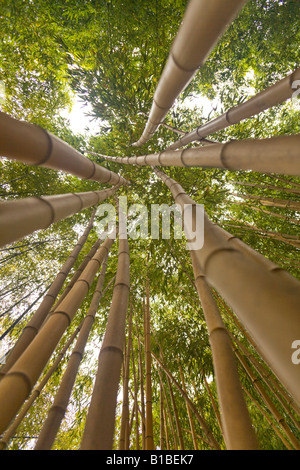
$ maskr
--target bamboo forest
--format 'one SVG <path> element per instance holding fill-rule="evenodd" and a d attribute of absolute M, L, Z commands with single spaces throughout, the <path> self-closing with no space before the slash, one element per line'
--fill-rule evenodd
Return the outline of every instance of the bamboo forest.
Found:
<path fill-rule="evenodd" d="M 298 0 L 2 0 L 0 8 L 0 299 L 0 450 L 84 450 L 177 452 L 223 450 L 300 450 L 300 62 L 300 9 Z"/>

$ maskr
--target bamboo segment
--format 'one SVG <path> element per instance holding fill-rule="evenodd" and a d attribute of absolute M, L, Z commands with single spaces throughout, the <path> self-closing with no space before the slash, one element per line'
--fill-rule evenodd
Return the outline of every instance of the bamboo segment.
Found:
<path fill-rule="evenodd" d="M 36 125 L 18 120 L 0 111 L 0 154 L 5 157 L 12 159 L 21 161 L 29 165 L 35 165 L 63 171 L 74 175 L 81 178 L 115 185 L 128 183 L 124 178 L 105 168 L 97 164 L 85 157 L 72 147 L 44 129 Z"/>
<path fill-rule="evenodd" d="M 210 221 L 205 213 L 204 220 L 204 243 L 201 250 L 195 250 L 195 255 L 204 274 L 209 282 L 222 296 L 232 308 L 257 345 L 259 353 L 297 403 L 300 404 L 300 377 L 297 371 L 297 366 L 292 361 L 292 345 L 295 340 L 300 337 L 300 324 L 299 320 L 300 304 L 300 282 L 255 251 Z M 182 187 L 172 179 L 156 169 L 156 174 L 164 181 L 172 193 L 176 203 L 180 205 L 184 213 L 186 207 L 192 207 L 196 204 L 187 196 Z"/>
<path fill-rule="evenodd" d="M 144 305 L 144 315 L 145 321 L 144 325 L 145 337 L 145 363 L 146 395 L 146 418 L 145 441 L 145 450 L 154 450 L 153 433 L 153 427 L 152 404 L 152 388 L 151 365 L 151 352 L 150 319 L 150 312 L 149 289 L 149 280 L 147 275 L 146 284 L 146 302 Z"/>
<path fill-rule="evenodd" d="M 180 450 L 184 450 L 185 448 L 181 427 L 176 404 L 174 395 L 171 384 L 170 378 L 167 375 L 167 379 L 169 390 L 171 400 L 175 419 L 177 434 L 179 445 Z"/>
<path fill-rule="evenodd" d="M 148 120 L 142 135 L 138 141 L 133 145 L 140 146 L 147 142 L 152 136 L 161 122 L 168 112 L 177 97 L 190 82 L 199 68 L 204 64 L 208 56 L 220 38 L 246 2 L 245 0 L 212 0 L 208 2 L 204 0 L 191 0 L 188 5 L 181 25 L 171 48 L 169 56 L 155 92 L 152 106 Z"/>
<path fill-rule="evenodd" d="M 81 326 L 81 330 L 71 355 L 66 369 L 61 380 L 60 385 L 42 428 L 35 446 L 35 450 L 50 450 L 56 437 L 58 431 L 66 412 L 71 394 L 89 335 L 95 319 L 100 300 L 103 294 L 102 290 L 106 269 L 107 254 L 102 266 L 101 272 L 98 279 L 90 306 Z"/>
<path fill-rule="evenodd" d="M 243 388 L 244 391 L 251 400 L 260 411 L 264 417 L 278 436 L 281 440 L 288 450 L 293 450 L 293 448 L 289 442 L 288 442 L 274 423 L 270 418 L 267 413 L 253 397 L 248 390 L 244 387 Z"/>
<path fill-rule="evenodd" d="M 0 223 L 1 227 L 0 240 L 0 247 L 17 240 L 40 229 L 44 229 L 55 223 L 89 207 L 93 206 L 111 196 L 118 189 L 118 185 L 112 188 L 99 191 L 48 196 L 33 197 L 16 200 L 11 200 L 0 203 Z"/>
<path fill-rule="evenodd" d="M 168 150 L 158 153 L 141 156 L 125 157 L 116 157 L 101 155 L 105 160 L 126 164 L 157 166 L 193 167 L 216 168 L 231 170 L 251 170 L 264 173 L 269 172 L 293 175 L 300 175 L 300 134 L 296 135 L 286 135 L 263 139 L 249 139 L 238 141 L 231 141 L 223 144 L 219 143 L 203 147 L 189 148 L 181 150 Z"/>
<path fill-rule="evenodd" d="M 269 87 L 243 103 L 235 107 L 230 108 L 229 110 L 216 118 L 198 127 L 181 138 L 167 148 L 170 149 L 175 150 L 192 142 L 203 139 L 207 136 L 224 129 L 232 125 L 236 124 L 245 119 L 252 117 L 269 108 L 278 105 L 291 98 L 294 91 L 292 85 L 295 80 L 300 79 L 300 68 L 297 68 L 295 71 L 273 85 Z"/>
<path fill-rule="evenodd" d="M 261 204 L 265 206 L 270 206 L 283 208 L 291 210 L 299 211 L 300 209 L 300 203 L 299 201 L 283 199 L 271 198 L 269 197 L 246 194 L 236 194 L 235 196 L 245 199 L 256 200 Z"/>
<path fill-rule="evenodd" d="M 233 351 L 231 345 L 231 341 L 211 292 L 200 267 L 195 251 L 191 250 L 191 256 L 195 279 L 195 283 L 207 325 L 212 352 L 222 420 L 222 428 L 227 448 L 231 450 L 252 449 L 258 449 L 258 444 L 244 399 Z"/>
<path fill-rule="evenodd" d="M 36 381 L 49 360 L 56 346 L 62 335 L 71 322 L 77 310 L 83 301 L 92 283 L 96 273 L 113 243 L 113 239 L 107 238 L 82 273 L 69 293 L 61 303 L 59 307 L 55 309 L 33 340 L 16 362 L 3 378 L 0 383 L 0 401 L 2 405 L 0 412 L 0 433 L 5 430 L 32 389 Z"/>
<path fill-rule="evenodd" d="M 267 406 L 278 423 L 282 428 L 284 432 L 296 450 L 300 450 L 300 443 L 290 429 L 282 415 L 279 412 L 273 403 L 263 387 L 248 365 L 245 359 L 236 347 L 235 352 L 238 358 L 251 380 L 254 386 L 260 394 L 263 400 Z"/>
<path fill-rule="evenodd" d="M 192 413 L 188 405 L 186 404 L 188 416 L 189 418 L 190 427 L 193 441 L 194 449 L 197 450 L 198 450 L 198 445 L 196 437 L 195 428 L 194 424 L 193 419 Z M 178 362 L 181 379 L 182 385 L 182 387 L 185 393 L 187 393 L 187 391 L 186 387 L 183 373 L 182 368 L 180 364 L 179 358 L 178 357 Z"/>
<path fill-rule="evenodd" d="M 132 325 L 132 305 L 130 305 L 129 319 L 128 332 L 128 338 L 125 359 L 125 363 L 123 379 L 123 404 L 122 409 L 121 424 L 119 446 L 119 450 L 129 450 L 129 436 L 128 432 L 129 416 L 129 401 L 128 392 L 129 382 L 130 360 L 131 337 Z"/>
<path fill-rule="evenodd" d="M 204 432 L 209 442 L 209 445 L 216 450 L 220 450 L 220 447 L 209 428 L 204 419 L 199 412 L 194 404 L 190 399 L 187 394 L 182 388 L 167 368 L 157 356 L 151 351 L 152 356 L 161 368 L 166 374 L 170 379 L 181 394 L 191 409 L 195 417 L 198 421 Z"/>
<path fill-rule="evenodd" d="M 96 378 L 81 444 L 81 450 L 112 450 L 113 443 L 117 397 L 120 378 L 120 374 L 123 358 L 123 353 L 125 337 L 125 332 L 126 314 L 128 302 L 130 285 L 129 282 L 129 249 L 124 226 L 120 223 L 119 250 L 119 255 L 117 273 L 109 315 L 105 334 L 99 356 L 99 363 Z"/>
<path fill-rule="evenodd" d="M 13 348 L 0 372 L 0 379 L 4 375 L 15 362 L 17 359 L 26 348 L 38 331 L 53 305 L 61 289 L 66 278 L 77 259 L 79 254 L 82 249 L 93 226 L 93 222 L 95 214 L 95 210 L 94 210 L 88 225 L 83 234 L 63 265 L 35 313 L 24 329 L 21 335 Z"/>
<path fill-rule="evenodd" d="M 53 374 L 57 368 L 64 356 L 70 346 L 78 334 L 82 325 L 82 323 L 74 332 L 64 346 L 57 356 L 54 362 L 40 382 L 37 387 L 33 389 L 31 394 L 27 401 L 26 401 L 19 414 L 6 431 L 1 438 L 0 443 L 0 451 L 6 448 L 10 440 L 14 435 L 18 427 L 35 401 L 39 396 L 42 390 Z"/>

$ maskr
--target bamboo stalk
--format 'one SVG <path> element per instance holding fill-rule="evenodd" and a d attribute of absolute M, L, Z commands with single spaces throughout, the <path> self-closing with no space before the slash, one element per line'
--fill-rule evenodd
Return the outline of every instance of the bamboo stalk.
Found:
<path fill-rule="evenodd" d="M 300 194 L 300 189 L 293 188 L 289 188 L 271 185 L 269 184 L 261 184 L 249 182 L 231 180 L 230 183 L 232 183 L 243 186 L 253 187 L 259 189 L 267 189 L 284 192 L 289 192 L 295 194 Z M 299 72 L 300 74 L 300 70 L 299 68 Z"/>
<path fill-rule="evenodd" d="M 38 230 L 47 228 L 52 224 L 64 219 L 82 210 L 95 205 L 112 195 L 118 189 L 118 185 L 112 188 L 99 191 L 92 191 L 81 193 L 74 193 L 50 196 L 33 197 L 16 200 L 12 200 L 0 202 L 0 224 L 2 228 L 0 235 L 0 246 L 4 246 Z"/>
<path fill-rule="evenodd" d="M 295 411 L 298 416 L 300 416 L 300 409 L 298 406 L 284 388 L 282 388 L 282 384 L 279 384 L 277 380 L 274 379 L 270 371 L 266 367 L 265 365 L 259 364 L 260 373 L 263 374 L 264 378 L 270 381 L 274 390 L 282 395 L 290 407 Z M 219 300 L 222 304 L 226 311 L 228 316 L 232 319 L 233 322 L 244 336 L 253 348 L 257 351 L 258 348 L 256 344 L 243 327 L 238 318 L 234 315 L 218 293 L 216 293 Z"/>
<path fill-rule="evenodd" d="M 85 157 L 72 147 L 41 127 L 15 119 L 7 114 L 0 112 L 0 152 L 2 156 L 23 162 L 29 165 L 35 165 L 63 171 L 70 173 L 80 178 L 116 185 L 129 183 L 124 178 L 109 170 L 97 164 Z"/>
<path fill-rule="evenodd" d="M 117 273 L 109 315 L 105 333 L 101 349 L 99 355 L 99 363 L 95 383 L 89 408 L 85 427 L 81 443 L 81 450 L 107 450 L 112 449 L 115 423 L 115 415 L 121 367 L 122 366 L 125 335 L 126 314 L 128 302 L 130 285 L 129 282 L 129 250 L 128 241 L 126 237 L 126 227 L 122 216 L 119 221 L 120 230 L 119 239 L 119 249 Z"/>
<path fill-rule="evenodd" d="M 209 395 L 214 411 L 219 427 L 222 434 L 223 436 L 223 431 L 221 417 L 216 403 L 205 376 L 204 372 L 202 372 L 203 382 L 204 380 L 204 385 Z M 193 384 L 195 390 L 196 392 L 196 386 L 197 385 Z"/>
<path fill-rule="evenodd" d="M 179 444 L 179 448 L 180 450 L 184 450 L 185 448 L 180 422 L 178 414 L 178 412 L 174 395 L 171 384 L 170 378 L 167 375 L 167 380 L 172 406 L 175 419 L 177 434 Z"/>
<path fill-rule="evenodd" d="M 152 388 L 151 365 L 151 348 L 150 311 L 149 288 L 149 280 L 147 275 L 146 282 L 146 302 L 144 305 L 144 309 L 145 321 L 144 325 L 145 337 L 145 368 L 146 376 L 145 374 L 146 386 L 146 418 L 145 441 L 145 450 L 154 450 L 153 431 L 152 401 Z"/>
<path fill-rule="evenodd" d="M 181 138 L 172 144 L 169 149 L 175 150 L 194 141 L 203 139 L 207 136 L 224 129 L 230 126 L 238 123 L 245 119 L 249 118 L 269 108 L 277 105 L 291 98 L 294 91 L 292 87 L 293 82 L 300 78 L 300 67 L 287 76 L 273 85 L 262 91 L 243 103 L 231 108 L 226 112 L 214 119 L 198 127 Z"/>
<path fill-rule="evenodd" d="M 145 404 L 144 395 L 145 397 L 144 389 L 144 385 L 143 380 L 144 376 L 143 369 L 143 365 L 141 349 L 141 344 L 140 337 L 138 334 L 138 340 L 139 360 L 138 365 L 139 369 L 140 385 L 141 405 L 141 414 L 142 424 L 141 422 L 142 430 L 142 449 L 145 450 L 145 437 L 146 433 L 145 426 Z"/>
<path fill-rule="evenodd" d="M 63 333 L 72 321 L 77 310 L 83 301 L 92 283 L 96 273 L 103 261 L 114 240 L 108 237 L 96 253 L 74 285 L 72 289 L 62 302 L 58 308 L 54 311 L 27 348 L 3 378 L 0 383 L 0 399 L 2 406 L 0 413 L 0 433 L 5 431 L 10 422 L 14 417 L 32 389 L 36 381 L 42 372 Z"/>
<path fill-rule="evenodd" d="M 298 211 L 300 210 L 300 202 L 298 201 L 282 199 L 265 197 L 266 196 L 260 196 L 247 194 L 236 194 L 235 196 L 245 199 L 256 200 L 261 204 L 265 206 L 270 206 L 283 208 Z"/>
<path fill-rule="evenodd" d="M 139 417 L 138 396 L 138 385 L 136 373 L 135 358 L 133 348 L 132 336 L 131 338 L 131 346 L 132 366 L 133 373 L 134 387 L 134 397 L 135 417 L 135 436 L 136 450 L 140 450 L 140 446 L 139 427 Z"/>
<path fill-rule="evenodd" d="M 258 361 L 242 343 L 238 339 L 235 335 L 231 334 L 231 337 L 233 341 L 239 348 L 242 352 L 245 357 L 250 361 L 263 380 L 266 385 L 281 404 L 285 410 L 289 418 L 300 432 L 300 426 L 298 422 L 294 418 L 291 413 L 289 408 L 286 404 L 283 398 L 277 388 L 272 388 L 270 384 L 267 376 L 264 369 Z"/>
<path fill-rule="evenodd" d="M 7 371 L 8 371 L 36 335 L 42 324 L 46 318 L 58 295 L 68 274 L 74 265 L 85 243 L 92 228 L 96 210 L 93 210 L 89 223 L 84 232 L 78 241 L 74 248 L 61 268 L 55 279 L 52 283 L 48 291 L 43 300 L 26 326 L 17 341 L 6 361 L 6 363 L 0 371 L 0 380 Z"/>
<path fill-rule="evenodd" d="M 165 426 L 164 409 L 164 395 L 162 379 L 161 374 L 159 379 L 160 383 L 160 450 L 165 450 L 166 446 Z"/>
<path fill-rule="evenodd" d="M 243 389 L 250 399 L 259 410 L 270 425 L 282 442 L 287 448 L 289 450 L 293 450 L 293 448 L 280 431 L 265 411 L 245 387 L 243 385 Z"/>
<path fill-rule="evenodd" d="M 24 405 L 15 419 L 2 436 L 0 442 L 0 451 L 6 448 L 10 440 L 14 435 L 18 427 L 23 420 L 36 399 L 38 398 L 42 390 L 56 370 L 68 349 L 78 334 L 82 325 L 81 323 L 76 329 L 70 337 L 63 348 L 58 354 L 52 365 L 49 369 L 36 388 L 33 389 L 28 399 L 24 404 Z"/>
<path fill-rule="evenodd" d="M 192 401 L 190 399 L 173 376 L 163 363 L 158 359 L 156 355 L 152 352 L 151 354 L 155 360 L 162 369 L 171 380 L 175 386 L 184 398 L 190 407 L 207 437 L 211 446 L 212 447 L 217 450 L 220 450 L 220 447 L 206 423 L 203 417 L 202 417 Z"/>
<path fill-rule="evenodd" d="M 237 348 L 235 348 L 235 352 L 239 360 L 243 366 L 249 377 L 252 383 L 259 393 L 265 403 L 278 423 L 282 428 L 284 432 L 296 450 L 300 450 L 300 443 L 290 429 L 282 415 L 279 412 L 273 403 L 263 387 L 248 365 L 244 358 Z"/>
<path fill-rule="evenodd" d="M 212 352 L 222 421 L 222 428 L 227 448 L 231 450 L 246 449 L 258 449 L 258 442 L 254 432 L 246 404 L 244 398 L 240 382 L 235 359 L 229 335 L 200 266 L 194 250 L 191 250 L 191 255 L 196 287 L 207 325 Z"/>
<path fill-rule="evenodd" d="M 149 117 L 141 137 L 134 145 L 139 146 L 147 142 L 155 132 L 157 128 L 168 112 L 177 97 L 189 83 L 197 71 L 204 63 L 209 54 L 242 7 L 246 3 L 245 0 L 211 0 L 209 3 L 204 0 L 191 0 L 188 5 L 181 25 L 173 43 L 164 69 L 153 97 L 153 102 Z"/>
<path fill-rule="evenodd" d="M 300 304 L 300 283 L 289 274 L 236 238 L 210 221 L 204 213 L 204 242 L 202 248 L 198 250 L 194 250 L 200 266 L 210 285 L 217 290 L 233 309 L 247 330 L 258 346 L 259 353 L 298 404 L 300 404 L 300 375 L 295 373 L 295 366 L 291 360 L 291 346 L 296 337 L 300 337 L 300 324 L 299 320 Z M 185 216 L 187 208 L 192 209 L 195 205 L 194 201 L 188 197 L 181 186 L 163 173 L 155 169 L 156 174 L 164 181 L 172 193 L 176 203 L 181 206 Z M 187 227 L 191 233 L 191 227 Z"/>
<path fill-rule="evenodd" d="M 101 155 L 101 157 L 109 161 L 125 164 L 156 166 L 184 167 L 189 168 L 193 167 L 212 168 L 217 168 L 231 170 L 251 170 L 263 173 L 270 171 L 281 174 L 300 175 L 300 134 L 296 135 L 285 135 L 262 139 L 249 139 L 237 141 L 230 141 L 226 143 L 218 143 L 211 145 L 202 147 L 188 148 L 181 150 L 168 150 L 158 153 L 140 156 L 124 157 L 116 157 Z"/>
<path fill-rule="evenodd" d="M 90 306 L 81 326 L 81 330 L 71 355 L 66 369 L 60 382 L 60 385 L 41 430 L 35 446 L 35 450 L 50 450 L 53 444 L 62 421 L 66 413 L 72 391 L 88 338 L 94 322 L 99 303 L 103 295 L 102 289 L 107 265 L 107 255 L 103 262 L 101 271 L 95 288 Z"/>
<path fill-rule="evenodd" d="M 129 380 L 130 358 L 131 341 L 132 319 L 132 302 L 131 298 L 130 307 L 128 323 L 128 338 L 125 359 L 125 363 L 123 379 L 123 399 L 122 408 L 121 423 L 119 443 L 119 450 L 129 450 L 129 436 L 128 432 L 129 418 L 129 398 L 128 394 Z"/>
<path fill-rule="evenodd" d="M 198 450 L 198 445 L 196 437 L 195 428 L 191 411 L 188 405 L 186 403 L 187 410 L 190 426 L 194 448 L 196 450 Z M 187 392 L 187 391 L 183 373 L 182 368 L 178 357 L 178 364 L 181 378 L 182 386 L 183 389 L 186 394 Z"/>

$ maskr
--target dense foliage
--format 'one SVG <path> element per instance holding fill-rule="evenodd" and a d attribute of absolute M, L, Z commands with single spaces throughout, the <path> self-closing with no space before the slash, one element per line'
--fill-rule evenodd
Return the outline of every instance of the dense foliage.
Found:
<path fill-rule="evenodd" d="M 105 162 L 96 153 L 116 156 L 145 154 L 164 149 L 178 137 L 176 133 L 162 125 L 148 144 L 139 149 L 131 146 L 140 136 L 145 124 L 155 89 L 186 6 L 185 0 L 86 1 L 3 0 L 0 12 L 0 79 L 6 93 L 0 109 L 14 116 L 43 126 L 95 161 L 131 180 L 130 188 L 121 188 L 117 195 L 127 195 L 129 205 L 140 202 L 150 211 L 151 204 L 174 204 L 170 192 L 147 166 L 140 168 Z M 143 300 L 146 294 L 145 279 L 149 279 L 153 352 L 158 356 L 162 351 L 164 363 L 180 384 L 179 362 L 183 370 L 188 394 L 201 411 L 218 441 L 225 447 L 210 395 L 217 399 L 210 346 L 202 311 L 194 286 L 190 258 L 183 240 L 147 239 L 130 240 L 131 278 L 131 295 L 134 314 L 133 331 L 133 347 L 137 358 L 138 338 L 143 330 Z M 205 64 L 168 114 L 164 123 L 187 132 L 253 95 L 299 67 L 300 18 L 298 0 L 253 0 L 248 3 L 217 45 Z M 177 180 L 196 202 L 203 204 L 210 218 L 300 280 L 299 212 L 275 205 L 266 207 L 250 196 L 265 196 L 274 199 L 300 201 L 300 178 L 243 171 L 234 172 L 216 169 L 188 169 L 168 168 L 164 171 Z M 91 213 L 89 209 L 3 248 L 1 252 L 1 338 L 4 351 L 10 349 L 38 304 L 41 295 L 54 278 L 87 224 Z M 55 444 L 56 449 L 78 449 L 97 365 L 97 355 L 104 332 L 112 291 L 111 287 L 102 300 L 76 382 L 69 409 Z M 55 171 L 28 166 L 3 158 L 0 162 L 2 180 L 0 184 L 2 200 L 100 189 L 98 184 Z M 299 101 L 292 100 L 211 136 L 215 141 L 224 142 L 231 139 L 260 138 L 276 135 L 299 133 Z M 18 429 L 10 444 L 11 449 L 32 448 L 67 363 L 69 352 Z M 241 381 L 252 397 L 245 396 L 262 449 L 284 449 L 285 446 L 255 403 L 276 423 L 244 370 L 240 367 Z M 72 131 L 69 120 L 62 117 L 62 111 L 71 106 L 77 96 L 87 104 L 98 128 L 96 133 Z M 160 381 L 158 365 L 153 360 L 153 408 L 155 445 L 159 447 L 160 406 L 159 401 Z M 174 393 L 186 449 L 193 448 L 185 402 L 174 387 Z M 215 293 L 225 323 L 257 358 L 256 352 L 233 320 L 221 298 Z M 92 288 L 59 346 L 63 344 L 84 316 L 91 300 Z M 115 242 L 110 253 L 105 286 L 115 274 L 118 243 Z M 74 271 L 97 238 L 97 217 L 95 226 L 75 265 Z M 300 436 L 290 415 L 273 394 L 272 399 L 296 435 Z M 201 429 L 195 420 L 199 450 L 207 448 Z M 120 400 L 116 421 L 116 449 L 121 413 Z M 170 447 L 174 449 L 179 445 L 173 441 L 172 426 L 169 422 Z M 167 379 L 163 374 L 166 396 L 171 405 Z M 131 363 L 130 386 L 132 392 L 134 371 Z M 132 430 L 131 447 L 137 448 Z"/>

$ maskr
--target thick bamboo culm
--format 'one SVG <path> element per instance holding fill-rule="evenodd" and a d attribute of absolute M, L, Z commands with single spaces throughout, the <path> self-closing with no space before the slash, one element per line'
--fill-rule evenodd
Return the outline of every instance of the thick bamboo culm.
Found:
<path fill-rule="evenodd" d="M 42 324 L 50 311 L 60 291 L 67 276 L 71 270 L 78 257 L 78 256 L 84 245 L 93 226 L 93 222 L 96 210 L 93 210 L 89 223 L 83 234 L 63 265 L 39 306 L 24 329 L 6 360 L 6 362 L 0 370 L 0 379 L 9 370 L 37 333 Z"/>
<path fill-rule="evenodd" d="M 39 434 L 38 440 L 35 445 L 35 450 L 50 450 L 52 447 L 67 409 L 72 391 L 90 332 L 92 328 L 100 301 L 104 292 L 102 291 L 107 265 L 107 255 L 103 262 L 100 274 L 95 288 L 90 306 L 82 324 L 79 335 L 67 365 L 67 367 L 61 379 L 59 387 L 54 399 L 53 403 L 50 408 L 46 419 Z"/>
<path fill-rule="evenodd" d="M 1 227 L 0 238 L 0 247 L 13 242 L 40 229 L 45 229 L 52 224 L 62 220 L 82 210 L 95 205 L 104 200 L 116 192 L 119 186 L 114 186 L 113 188 L 97 191 L 92 191 L 81 193 L 74 193 L 49 196 L 33 197 L 16 200 L 12 200 L 0 202 L 0 223 Z"/>
<path fill-rule="evenodd" d="M 170 379 L 185 400 L 192 411 L 195 417 L 198 421 L 208 440 L 209 444 L 212 448 L 216 450 L 220 450 L 219 444 L 214 437 L 211 431 L 197 408 L 191 400 L 186 392 L 182 388 L 171 373 L 158 357 L 152 351 L 151 353 L 154 359 L 158 365 L 165 373 Z"/>
<path fill-rule="evenodd" d="M 0 383 L 0 400 L 2 404 L 0 412 L 0 434 L 6 429 L 31 391 L 34 385 L 50 358 L 57 344 L 65 330 L 70 325 L 77 310 L 82 303 L 93 281 L 97 271 L 101 265 L 114 240 L 108 237 L 103 243 L 94 256 L 89 262 L 69 293 L 57 308 L 51 314 L 29 345 L 3 378 Z"/>
<path fill-rule="evenodd" d="M 126 315 L 128 304 L 130 284 L 129 264 L 129 248 L 128 241 L 126 237 L 126 229 L 123 218 L 119 222 L 120 229 L 119 234 L 119 245 L 118 266 L 111 304 L 105 333 L 99 356 L 98 367 L 90 405 L 88 412 L 84 431 L 81 443 L 81 450 L 111 450 L 113 445 L 118 388 L 119 386 L 121 369 L 123 361 L 123 354 L 125 339 L 125 333 Z"/>
<path fill-rule="evenodd" d="M 57 356 L 51 366 L 38 385 L 38 386 L 33 389 L 28 399 L 24 404 L 22 408 L 16 418 L 7 429 L 1 438 L 0 443 L 0 451 L 6 448 L 9 442 L 13 437 L 18 427 L 25 417 L 27 413 L 35 401 L 40 395 L 44 387 L 48 382 L 51 377 L 56 370 L 70 346 L 78 334 L 82 325 L 81 323 L 75 330 Z"/>
<path fill-rule="evenodd" d="M 191 255 L 196 287 L 205 318 L 211 346 L 220 408 L 222 421 L 222 428 L 227 449 L 231 450 L 254 449 L 258 449 L 258 443 L 245 402 L 239 377 L 235 357 L 233 352 L 229 335 L 205 278 L 201 269 L 194 250 L 191 250 Z"/>
<path fill-rule="evenodd" d="M 230 141 L 226 143 L 217 143 L 208 146 L 192 148 L 188 148 L 181 150 L 168 150 L 158 153 L 141 156 L 123 157 L 116 157 L 101 155 L 101 157 L 109 161 L 125 164 L 157 166 L 184 167 L 190 168 L 194 167 L 217 168 L 231 170 L 251 170 L 262 173 L 269 172 L 300 176 L 300 134 L 298 135 L 286 135 L 263 139 L 251 139 L 236 141 Z"/>
<path fill-rule="evenodd" d="M 128 183 L 124 178 L 90 160 L 66 143 L 41 127 L 22 121 L 16 119 L 0 111 L 0 152 L 1 156 L 11 159 L 17 160 L 30 165 L 40 166 L 63 171 L 74 175 L 80 178 L 115 185 Z"/>
<path fill-rule="evenodd" d="M 299 320 L 300 304 L 300 285 L 299 281 L 251 248 L 210 221 L 204 213 L 204 242 L 202 248 L 194 251 L 201 269 L 210 285 L 215 288 L 232 308 L 257 345 L 259 353 L 286 389 L 299 405 L 300 401 L 300 375 L 295 373 L 295 366 L 291 359 L 291 349 L 293 341 L 300 336 L 300 324 Z M 194 202 L 184 191 L 180 185 L 160 171 L 155 169 L 156 173 L 169 188 L 177 204 L 181 207 L 184 215 L 186 208 L 195 206 Z"/>
<path fill-rule="evenodd" d="M 208 2 L 204 0 L 190 0 L 185 12 L 183 20 L 173 43 L 165 66 L 154 95 L 152 107 L 143 133 L 139 140 L 133 145 L 140 146 L 144 144 L 152 137 L 159 125 L 166 115 L 177 97 L 190 82 L 198 70 L 205 62 L 208 56 L 223 34 L 246 2 L 246 0 L 211 0 Z"/>
<path fill-rule="evenodd" d="M 192 142 L 203 139 L 209 135 L 213 134 L 230 126 L 236 124 L 245 119 L 252 117 L 269 108 L 280 104 L 291 98 L 294 91 L 296 91 L 292 87 L 293 82 L 300 79 L 300 68 L 297 68 L 295 71 L 273 85 L 262 91 L 243 103 L 231 108 L 226 112 L 214 119 L 198 127 L 194 130 L 186 134 L 168 147 L 168 149 L 174 150 L 187 145 Z"/>

